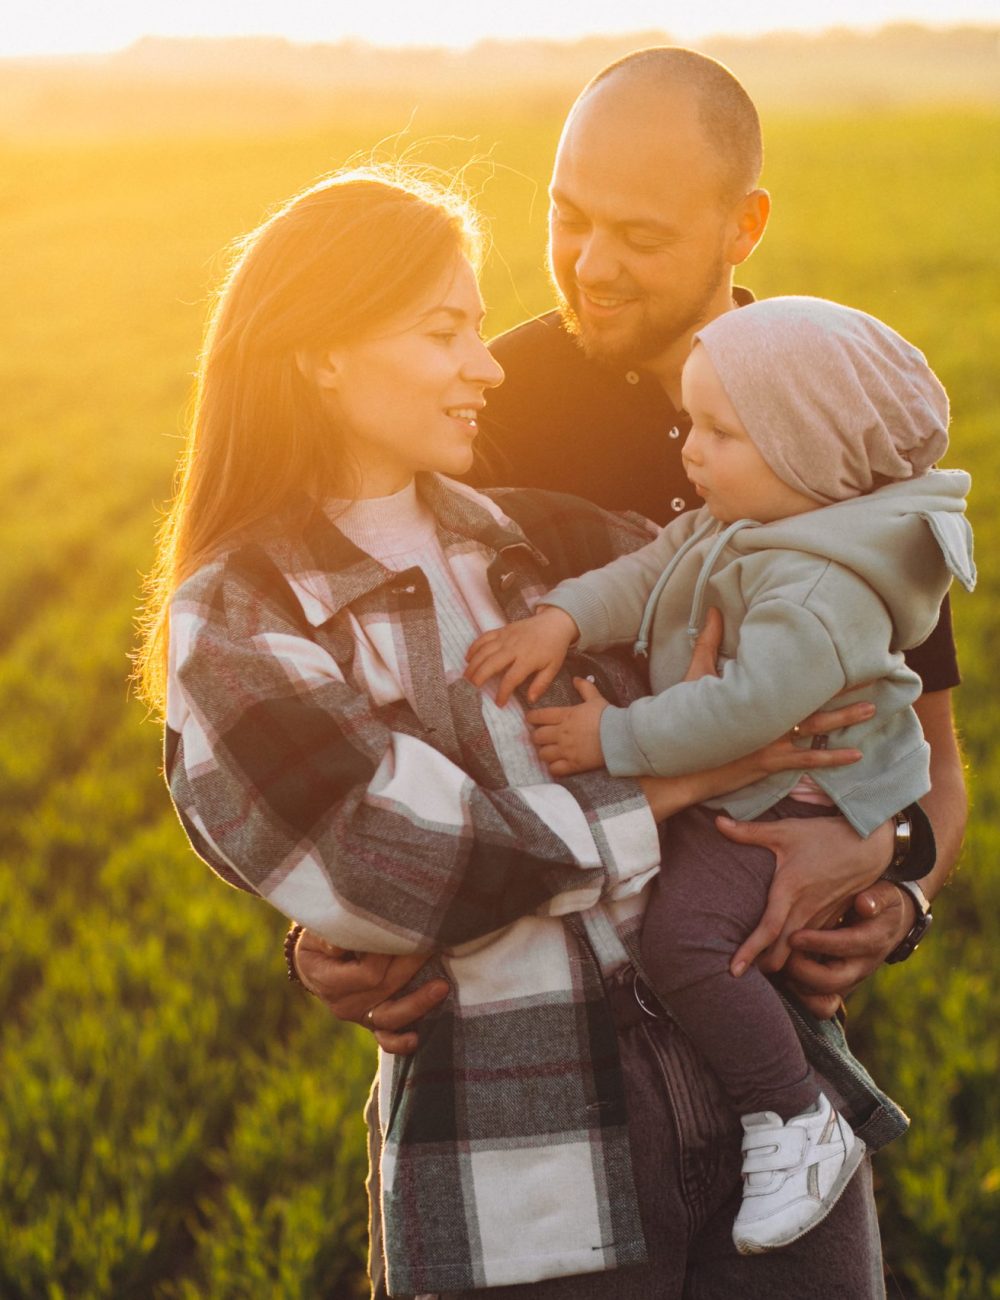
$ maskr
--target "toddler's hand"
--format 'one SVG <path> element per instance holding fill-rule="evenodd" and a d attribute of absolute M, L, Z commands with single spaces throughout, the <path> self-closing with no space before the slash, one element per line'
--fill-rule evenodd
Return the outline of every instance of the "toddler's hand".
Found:
<path fill-rule="evenodd" d="M 492 676 L 503 673 L 497 691 L 497 703 L 502 707 L 507 703 L 514 689 L 534 672 L 535 677 L 527 692 L 529 701 L 536 701 L 549 686 L 561 667 L 567 651 L 579 633 L 575 620 L 561 609 L 552 606 L 540 609 L 532 617 L 483 634 L 472 645 L 467 653 L 466 678 L 481 688 Z"/>
<path fill-rule="evenodd" d="M 609 702 L 603 698 L 595 685 L 587 680 L 575 678 L 574 684 L 584 703 L 576 706 L 533 710 L 526 715 L 528 723 L 532 725 L 532 739 L 540 756 L 554 776 L 560 776 L 597 769 L 605 766 L 600 741 L 600 719 Z"/>

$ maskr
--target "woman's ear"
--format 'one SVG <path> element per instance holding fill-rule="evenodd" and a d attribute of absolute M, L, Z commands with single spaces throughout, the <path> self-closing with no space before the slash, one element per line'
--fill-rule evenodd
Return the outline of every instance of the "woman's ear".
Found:
<path fill-rule="evenodd" d="M 301 375 L 308 381 L 315 384 L 320 389 L 330 391 L 338 387 L 338 368 L 333 351 L 315 352 L 300 348 L 295 354 L 296 365 Z"/>

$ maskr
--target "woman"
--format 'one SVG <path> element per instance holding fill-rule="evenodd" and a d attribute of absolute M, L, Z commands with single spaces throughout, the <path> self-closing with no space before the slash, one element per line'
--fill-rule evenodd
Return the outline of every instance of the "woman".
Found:
<path fill-rule="evenodd" d="M 717 772 L 625 783 L 596 772 L 554 783 L 536 758 L 518 701 L 503 709 L 464 679 L 465 651 L 478 634 L 526 614 L 547 586 L 643 544 L 647 528 L 574 499 L 515 489 L 483 495 L 446 478 L 469 469 L 483 395 L 503 377 L 479 336 L 483 310 L 474 272 L 480 241 L 473 215 L 452 193 L 370 172 L 339 175 L 296 197 L 242 243 L 209 325 L 180 490 L 164 531 L 152 589 L 144 670 L 149 698 L 166 700 L 166 765 L 172 796 L 195 849 L 227 881 L 260 894 L 334 945 L 396 954 L 433 953 L 423 976 L 445 975 L 453 994 L 425 1023 L 417 1053 L 380 1061 L 375 1144 L 381 1148 L 381 1221 L 391 1294 L 446 1293 L 529 1284 L 532 1297 L 659 1294 L 666 1264 L 652 1204 L 658 1175 L 645 1156 L 656 1142 L 628 1128 L 624 1103 L 653 1110 L 651 1133 L 669 1128 L 665 1097 L 658 1115 L 653 1065 L 630 1059 L 626 1021 L 635 1017 L 630 960 L 647 884 L 661 859 L 655 819 L 803 758 L 786 743 Z M 622 702 L 641 687 L 619 660 L 592 658 L 570 666 Z M 885 1140 L 896 1122 L 847 1057 L 838 1057 L 842 1088 L 862 1083 L 856 1099 Z M 869 880 L 837 880 L 821 903 L 828 912 Z M 565 673 L 545 698 L 555 704 L 577 698 Z M 813 765 L 851 760 L 816 751 Z"/>

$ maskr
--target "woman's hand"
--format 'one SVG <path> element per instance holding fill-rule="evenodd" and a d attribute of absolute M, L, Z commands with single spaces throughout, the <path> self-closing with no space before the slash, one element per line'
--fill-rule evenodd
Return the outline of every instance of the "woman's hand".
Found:
<path fill-rule="evenodd" d="M 661 820 L 697 803 L 742 788 L 772 773 L 788 770 L 815 770 L 849 765 L 861 759 L 860 751 L 853 749 L 825 750 L 802 750 L 796 746 L 795 739 L 790 734 L 749 755 L 714 769 L 677 777 L 642 777 L 638 779 L 656 819 Z M 854 724 L 871 716 L 871 705 L 859 704 L 842 709 L 815 714 L 800 725 L 798 737 L 825 734 L 825 730 Z M 786 824 L 772 821 L 769 826 Z"/>
<path fill-rule="evenodd" d="M 831 731 L 867 720 L 876 712 L 871 704 L 863 702 L 836 709 L 817 712 L 798 725 L 795 736 L 789 733 L 748 755 L 715 769 L 676 777 L 641 777 L 639 782 L 658 821 L 692 805 L 746 786 L 772 773 L 788 770 L 813 770 L 848 765 L 859 760 L 862 754 L 856 749 L 828 750 L 824 748 L 802 749 L 796 742 L 806 738 L 824 737 Z M 716 664 L 723 628 L 720 612 L 712 607 L 708 612 L 703 628 L 694 646 L 685 681 L 693 681 L 708 675 L 718 675 Z"/>
<path fill-rule="evenodd" d="M 408 1028 L 441 1002 L 450 991 L 446 980 L 432 980 L 404 997 L 394 997 L 424 965 L 430 956 L 426 953 L 402 956 L 377 953 L 356 953 L 339 948 L 305 929 L 299 936 L 293 956 L 296 971 L 305 988 L 325 1003 L 336 1018 L 361 1024 L 372 1030 L 377 1043 L 386 1053 L 411 1054 L 417 1048 L 417 1034 Z"/>
<path fill-rule="evenodd" d="M 579 631 L 573 617 L 556 607 L 543 607 L 531 617 L 483 634 L 472 644 L 467 653 L 466 677 L 480 688 L 491 678 L 502 673 L 496 696 L 497 704 L 502 707 L 507 703 L 514 689 L 534 673 L 534 679 L 527 692 L 530 702 L 537 700 L 552 682 L 562 665 L 569 647 L 578 637 Z"/>
<path fill-rule="evenodd" d="M 605 765 L 600 739 L 600 719 L 608 704 L 596 686 L 588 679 L 574 678 L 574 685 L 583 702 L 579 705 L 532 710 L 525 719 L 532 728 L 531 737 L 540 757 L 554 777 L 598 769 Z"/>
<path fill-rule="evenodd" d="M 737 977 L 754 961 L 765 971 L 773 972 L 782 969 L 790 956 L 790 936 L 801 929 L 824 930 L 836 925 L 850 909 L 855 896 L 878 880 L 892 854 L 892 830 L 888 823 L 863 840 L 842 817 L 739 823 L 720 816 L 716 823 L 720 831 L 735 842 L 763 846 L 775 854 L 776 866 L 765 910 L 758 924 L 733 956 L 729 970 Z"/>

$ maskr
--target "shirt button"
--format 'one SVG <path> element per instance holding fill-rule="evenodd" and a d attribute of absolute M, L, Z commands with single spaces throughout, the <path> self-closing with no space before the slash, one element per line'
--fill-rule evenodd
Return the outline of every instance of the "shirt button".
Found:
<path fill-rule="evenodd" d="M 671 509 L 675 512 L 680 512 L 686 507 L 686 501 L 682 498 L 676 497 L 671 500 Z"/>
<path fill-rule="evenodd" d="M 671 439 L 675 439 L 679 438 L 680 434 L 679 428 L 675 425 L 669 430 L 668 435 Z"/>
<path fill-rule="evenodd" d="M 640 377 L 639 373 L 633 370 L 626 372 L 625 378 L 628 383 L 632 385 L 637 385 L 640 381 Z"/>

